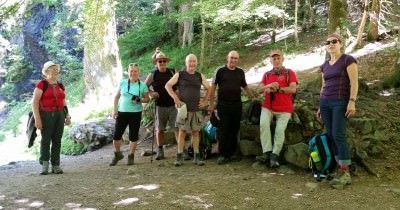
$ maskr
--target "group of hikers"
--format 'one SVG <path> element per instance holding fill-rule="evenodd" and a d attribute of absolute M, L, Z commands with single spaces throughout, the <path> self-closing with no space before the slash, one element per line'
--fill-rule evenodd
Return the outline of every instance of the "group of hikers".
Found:
<path fill-rule="evenodd" d="M 128 66 L 128 79 L 124 79 L 120 82 L 114 98 L 112 116 L 116 121 L 113 139 L 114 153 L 110 166 L 116 165 L 124 156 L 121 150 L 122 136 L 127 126 L 129 126 L 129 153 L 127 157 L 127 165 L 133 165 L 134 161 L 142 112 L 142 103 L 148 103 L 152 98 L 155 102 L 155 116 L 154 123 L 157 148 L 156 160 L 164 159 L 164 133 L 168 127 L 174 130 L 177 143 L 177 150 L 175 166 L 182 166 L 185 158 L 185 137 L 187 132 L 191 132 L 191 142 L 193 146 L 193 163 L 200 166 L 205 164 L 199 152 L 199 132 L 204 125 L 204 116 L 201 111 L 208 108 L 208 113 L 213 113 L 216 109 L 220 120 L 218 144 L 219 156 L 217 160 L 217 164 L 224 164 L 228 162 L 238 160 L 237 149 L 237 141 L 242 113 L 242 105 L 241 94 L 243 90 L 249 99 L 257 100 L 246 81 L 244 70 L 238 67 L 239 55 L 238 51 L 230 51 L 226 58 L 226 64 L 217 69 L 210 85 L 205 76 L 197 71 L 197 57 L 193 54 L 186 55 L 184 70 L 177 72 L 167 66 L 170 60 L 158 47 L 153 56 L 154 70 L 148 74 L 144 82 L 140 81 L 140 69 L 138 64 L 133 63 Z M 327 38 L 325 44 L 326 50 L 331 57 L 320 66 L 322 74 L 322 82 L 319 108 L 316 114 L 324 123 L 328 137 L 332 141 L 335 158 L 339 166 L 338 174 L 330 183 L 344 185 L 351 184 L 349 169 L 351 163 L 349 147 L 346 140 L 346 127 L 347 119 L 355 114 L 358 88 L 358 72 L 356 60 L 352 56 L 341 53 L 341 49 L 343 45 L 341 37 L 335 34 L 331 34 Z M 282 149 L 285 138 L 285 131 L 293 110 L 292 94 L 296 93 L 297 79 L 294 71 L 283 66 L 284 55 L 281 49 L 273 49 L 268 56 L 273 68 L 263 75 L 256 91 L 265 96 L 260 117 L 260 136 L 263 154 L 255 158 L 270 167 L 275 168 L 280 166 L 278 158 Z M 40 149 L 40 163 L 42 167 L 41 174 L 49 174 L 49 160 L 52 167 L 51 172 L 59 174 L 64 172 L 60 167 L 60 152 L 63 124 L 69 125 L 71 121 L 66 104 L 64 88 L 58 85 L 60 66 L 50 61 L 44 64 L 42 71 L 46 78 L 35 85 L 32 107 L 36 128 L 40 129 L 42 134 Z M 272 137 L 270 126 L 272 119 L 276 119 L 276 129 Z M 44 83 L 48 84 L 49 88 L 43 89 Z M 202 96 L 202 85 L 205 92 Z"/>

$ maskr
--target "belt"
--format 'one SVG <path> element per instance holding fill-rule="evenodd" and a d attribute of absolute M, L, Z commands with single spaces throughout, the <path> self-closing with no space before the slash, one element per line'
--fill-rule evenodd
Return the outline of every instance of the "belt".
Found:
<path fill-rule="evenodd" d="M 63 110 L 63 107 L 42 107 L 41 106 L 40 111 L 45 112 L 58 112 Z"/>

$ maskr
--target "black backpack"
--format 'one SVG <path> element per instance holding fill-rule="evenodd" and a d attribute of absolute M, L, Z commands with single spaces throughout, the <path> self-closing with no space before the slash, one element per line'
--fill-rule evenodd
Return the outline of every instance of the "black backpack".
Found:
<path fill-rule="evenodd" d="M 36 132 L 35 121 L 32 110 L 30 111 L 28 115 L 28 118 L 26 130 L 26 134 L 29 142 L 28 143 L 28 148 L 32 147 L 37 136 Z M 43 94 L 47 89 L 49 84 L 48 84 L 47 80 L 44 79 L 40 81 L 44 82 L 43 83 Z M 64 91 L 65 89 L 64 85 L 61 82 L 57 81 L 57 85 Z"/>
<path fill-rule="evenodd" d="M 260 123 L 260 118 L 262 107 L 262 106 L 261 102 L 257 100 L 253 100 L 250 104 L 248 109 L 247 112 L 247 119 L 246 119 L 250 124 L 255 125 L 259 125 Z"/>

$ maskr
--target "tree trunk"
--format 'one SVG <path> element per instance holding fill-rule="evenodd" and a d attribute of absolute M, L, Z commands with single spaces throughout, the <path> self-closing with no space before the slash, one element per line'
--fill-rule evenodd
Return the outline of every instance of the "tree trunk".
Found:
<path fill-rule="evenodd" d="M 186 47 L 186 43 L 189 47 L 191 45 L 193 38 L 193 18 L 189 17 L 185 17 L 183 21 L 183 27 L 182 44 L 182 48 Z M 191 0 L 181 5 L 181 13 L 185 13 L 189 12 L 192 2 Z"/>
<path fill-rule="evenodd" d="M 344 24 L 346 20 L 347 8 L 346 1 L 344 0 L 329 0 L 329 6 L 328 17 L 329 21 L 328 30 L 329 34 L 336 33 L 343 34 L 340 32 L 343 32 L 345 27 Z"/>
<path fill-rule="evenodd" d="M 98 1 L 93 1 L 85 5 L 84 43 L 84 67 L 83 71 L 84 85 L 84 98 L 85 102 L 89 102 L 97 107 L 101 105 L 105 107 L 112 107 L 112 99 L 116 89 L 122 77 L 122 70 L 117 42 L 115 11 L 113 1 L 108 0 Z"/>
<path fill-rule="evenodd" d="M 275 43 L 276 41 L 276 35 L 277 21 L 277 17 L 274 16 L 273 19 L 273 29 L 271 39 L 271 43 Z"/>
<path fill-rule="evenodd" d="M 364 10 L 363 14 L 358 31 L 357 40 L 356 39 L 356 44 L 353 49 L 354 50 L 360 48 L 362 44 L 362 35 L 364 31 L 365 26 L 367 17 L 368 4 L 368 0 L 365 0 L 364 3 Z"/>
<path fill-rule="evenodd" d="M 295 45 L 297 46 L 299 45 L 298 30 L 297 32 L 298 21 L 297 23 L 298 19 L 298 14 L 299 0 L 295 0 L 295 21 L 294 28 L 295 32 L 294 30 L 295 40 Z"/>
<path fill-rule="evenodd" d="M 347 7 L 346 0 L 329 0 L 328 20 L 329 20 L 328 26 L 328 30 L 329 34 L 335 33 L 340 35 L 342 38 L 343 47 L 340 51 L 344 52 L 346 47 L 346 38 L 348 34 L 348 30 L 346 26 L 345 27 L 345 23 L 347 20 Z"/>
<path fill-rule="evenodd" d="M 239 28 L 238 45 L 239 48 L 241 46 L 241 42 L 243 29 L 243 21 L 241 18 Z"/>
<path fill-rule="evenodd" d="M 171 13 L 177 12 L 176 11 L 174 7 L 174 3 L 173 0 L 164 0 L 164 6 L 163 10 L 164 12 L 164 16 L 168 18 L 168 32 L 170 37 L 174 36 L 173 35 L 176 31 L 177 25 L 176 27 L 176 22 L 170 17 Z"/>
<path fill-rule="evenodd" d="M 375 41 L 378 39 L 379 33 L 378 29 L 380 12 L 380 0 L 373 0 L 372 3 L 371 11 L 370 16 L 370 21 L 368 31 L 367 40 L 370 41 Z"/>
<path fill-rule="evenodd" d="M 206 27 L 204 17 L 204 16 L 200 11 L 201 24 L 202 28 L 201 43 L 201 49 L 199 63 L 199 68 L 200 72 L 203 72 L 204 60 L 205 41 L 206 35 Z M 202 4 L 202 0 L 200 0 L 200 4 Z"/>

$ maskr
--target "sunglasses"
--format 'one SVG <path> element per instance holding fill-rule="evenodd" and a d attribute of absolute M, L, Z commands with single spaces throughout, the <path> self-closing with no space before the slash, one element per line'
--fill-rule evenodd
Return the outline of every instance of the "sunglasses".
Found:
<path fill-rule="evenodd" d="M 159 60 L 158 63 L 167 63 L 167 60 Z"/>
<path fill-rule="evenodd" d="M 330 45 L 331 43 L 334 44 L 338 43 L 340 41 L 336 39 L 332 39 L 334 40 L 329 40 L 325 42 L 325 45 Z"/>
<path fill-rule="evenodd" d="M 140 66 L 136 63 L 131 63 L 130 62 L 129 67 L 137 67 Z"/>

